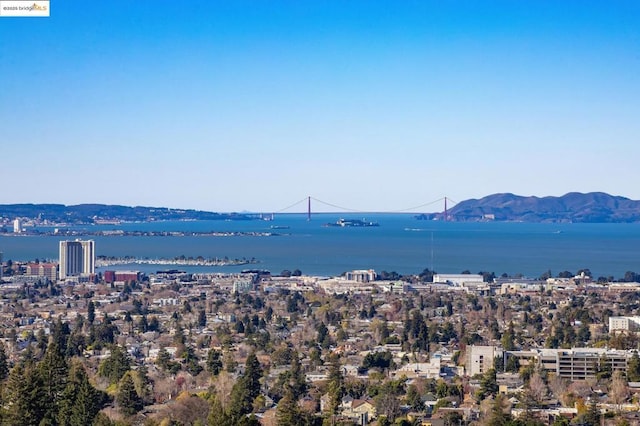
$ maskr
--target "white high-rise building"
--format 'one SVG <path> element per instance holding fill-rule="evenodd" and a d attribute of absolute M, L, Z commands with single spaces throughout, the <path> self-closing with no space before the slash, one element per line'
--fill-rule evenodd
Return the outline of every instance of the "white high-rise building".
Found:
<path fill-rule="evenodd" d="M 22 229 L 21 228 L 21 223 L 20 219 L 16 218 L 13 222 L 13 232 L 16 233 L 20 233 Z"/>
<path fill-rule="evenodd" d="M 82 274 L 91 274 L 95 273 L 95 242 L 92 240 L 83 241 L 79 240 L 73 241 L 60 241 L 59 256 L 59 278 L 62 280 L 72 276 L 78 276 Z"/>

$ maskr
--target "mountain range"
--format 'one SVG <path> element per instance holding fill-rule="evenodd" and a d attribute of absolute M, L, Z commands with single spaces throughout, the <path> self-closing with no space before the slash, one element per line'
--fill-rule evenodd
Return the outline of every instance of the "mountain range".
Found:
<path fill-rule="evenodd" d="M 447 212 L 448 220 L 461 221 L 484 221 L 488 220 L 505 221 L 571 223 L 627 223 L 640 221 L 640 201 L 635 201 L 625 197 L 615 196 L 600 192 L 583 193 L 571 192 L 559 197 L 550 196 L 544 197 L 526 196 L 520 196 L 509 193 L 494 194 L 478 199 L 471 199 L 460 202 Z M 444 212 L 434 216 L 433 218 L 443 220 Z"/>

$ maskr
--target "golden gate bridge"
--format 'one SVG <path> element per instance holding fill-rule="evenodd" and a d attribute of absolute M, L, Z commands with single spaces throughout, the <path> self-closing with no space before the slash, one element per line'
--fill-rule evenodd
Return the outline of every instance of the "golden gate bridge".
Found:
<path fill-rule="evenodd" d="M 356 209 L 342 206 L 321 200 L 312 196 L 308 196 L 286 207 L 271 213 L 272 216 L 281 213 L 295 213 L 291 211 L 297 207 L 306 205 L 307 220 L 311 220 L 312 214 L 312 202 L 338 210 L 338 212 L 360 213 L 367 214 L 389 214 L 414 213 L 426 207 L 440 203 L 444 203 L 444 211 L 443 209 L 444 220 L 449 220 L 450 216 L 448 210 L 450 203 L 457 204 L 457 202 L 446 196 L 430 202 L 407 208 L 397 210 L 381 211 L 367 211 L 360 209 Z M 327 212 L 322 210 L 322 213 L 335 213 L 336 211 Z"/>

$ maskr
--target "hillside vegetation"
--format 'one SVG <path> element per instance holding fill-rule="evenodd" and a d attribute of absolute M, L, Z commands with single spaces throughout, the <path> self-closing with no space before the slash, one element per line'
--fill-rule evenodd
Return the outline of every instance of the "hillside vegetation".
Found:
<path fill-rule="evenodd" d="M 573 192 L 559 197 L 537 197 L 533 196 L 525 197 L 509 193 L 493 194 L 480 199 L 470 199 L 459 203 L 448 212 L 449 220 L 466 221 L 495 220 L 500 221 L 547 222 L 613 223 L 640 222 L 640 201 L 636 201 L 620 196 L 613 196 L 602 192 L 582 193 Z M 444 219 L 444 214 L 439 214 L 438 219 Z"/>

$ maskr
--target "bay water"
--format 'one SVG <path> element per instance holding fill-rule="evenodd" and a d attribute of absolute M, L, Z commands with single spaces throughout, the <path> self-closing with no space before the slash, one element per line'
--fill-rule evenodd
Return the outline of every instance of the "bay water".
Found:
<path fill-rule="evenodd" d="M 252 265 L 228 266 L 178 266 L 174 268 L 191 272 L 237 272 L 244 269 L 267 269 L 274 273 L 297 269 L 308 275 L 335 276 L 352 269 L 369 269 L 393 271 L 403 274 L 418 273 L 427 268 L 443 273 L 459 273 L 466 270 L 476 273 L 480 271 L 537 277 L 549 269 L 554 275 L 565 270 L 575 273 L 578 269 L 589 268 L 596 278 L 600 276 L 622 278 L 626 271 L 640 272 L 640 224 L 564 224 L 497 222 L 450 222 L 418 220 L 411 214 L 369 214 L 365 215 L 321 213 L 313 215 L 309 222 L 305 214 L 278 214 L 270 220 L 228 221 L 183 221 L 128 223 L 116 225 L 89 225 L 73 228 L 90 232 L 101 230 L 212 232 L 254 232 L 279 234 L 272 236 L 89 236 L 81 238 L 96 240 L 96 255 L 123 257 L 128 256 L 154 259 L 180 256 L 257 259 L 259 263 Z M 58 241 L 69 238 L 57 236 L 24 236 L 0 235 L 0 249 L 6 259 L 25 261 L 36 259 L 58 259 Z M 378 227 L 327 227 L 326 223 L 334 223 L 341 218 L 378 222 Z M 134 269 L 149 273 L 174 266 L 140 265 L 110 266 L 106 269 Z"/>

